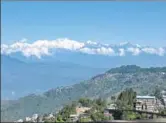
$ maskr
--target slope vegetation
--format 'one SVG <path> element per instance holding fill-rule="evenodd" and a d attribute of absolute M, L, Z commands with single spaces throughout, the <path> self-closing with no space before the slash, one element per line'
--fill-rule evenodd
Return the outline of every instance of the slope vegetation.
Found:
<path fill-rule="evenodd" d="M 8 106 L 3 106 L 3 108 L 1 111 L 3 120 L 14 120 L 28 116 L 30 116 L 34 113 L 42 114 L 56 111 L 60 108 L 65 104 L 68 104 L 75 100 L 79 99 L 80 97 L 99 98 L 99 97 L 103 98 L 108 99 L 113 95 L 117 94 L 121 91 L 127 88 L 132 88 L 139 94 L 148 94 L 152 93 L 152 92 L 156 86 L 160 87 L 161 89 L 165 89 L 166 87 L 166 67 L 158 68 L 141 68 L 137 66 L 133 65 L 126 65 L 128 66 L 123 66 L 116 68 L 111 69 L 103 74 L 98 75 L 94 77 L 87 81 L 83 81 L 77 84 L 71 85 L 73 86 L 63 87 L 58 87 L 54 89 L 50 90 L 46 92 L 41 95 L 37 95 L 33 94 L 23 97 L 19 99 L 13 103 L 6 105 Z"/>

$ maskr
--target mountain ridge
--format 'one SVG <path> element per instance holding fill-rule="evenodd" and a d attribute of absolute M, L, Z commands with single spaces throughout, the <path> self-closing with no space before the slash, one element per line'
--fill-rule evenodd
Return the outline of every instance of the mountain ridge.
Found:
<path fill-rule="evenodd" d="M 103 74 L 96 77 L 92 77 L 92 78 L 86 81 L 82 81 L 73 85 L 65 87 L 59 87 L 49 90 L 45 92 L 41 95 L 38 95 L 34 94 L 23 97 L 17 100 L 17 103 L 11 104 L 10 106 L 10 104 L 5 107 L 1 111 L 3 119 L 4 120 L 11 119 L 9 120 L 19 119 L 26 116 L 30 116 L 35 113 L 42 114 L 44 113 L 55 112 L 64 105 L 70 103 L 75 100 L 79 99 L 80 97 L 99 98 L 99 97 L 103 98 L 108 99 L 113 95 L 117 94 L 118 92 L 123 90 L 127 88 L 133 88 L 138 94 L 142 94 L 146 95 L 151 93 L 156 86 L 157 86 L 162 89 L 166 89 L 166 67 L 160 68 L 141 68 L 141 70 L 137 69 L 141 67 L 139 67 L 134 65 L 130 65 L 126 66 L 122 66 L 117 68 L 111 69 L 113 73 L 109 70 L 109 72 L 107 71 Z M 130 72 L 124 72 L 124 70 L 128 71 Z M 138 72 L 133 72 L 133 71 L 137 71 Z M 12 117 L 8 117 L 12 115 Z"/>
<path fill-rule="evenodd" d="M 29 43 L 25 41 L 24 42 L 22 41 L 17 42 L 10 45 L 4 44 L 1 45 L 1 54 L 10 54 L 21 53 L 26 57 L 34 56 L 39 59 L 40 59 L 44 56 L 51 56 L 59 50 L 66 50 L 66 52 L 72 52 L 70 51 L 76 52 L 80 52 L 86 54 L 96 55 L 113 56 L 121 56 L 119 57 L 126 56 L 126 54 L 129 54 L 135 56 L 142 54 L 154 55 L 163 56 L 166 54 L 166 49 L 164 46 L 162 47 L 157 48 L 148 46 L 142 46 L 138 44 L 132 44 L 128 42 L 117 44 L 115 45 L 111 44 L 107 44 L 96 42 L 91 41 L 83 42 L 73 40 L 65 38 L 60 38 L 62 39 L 50 40 L 38 40 L 32 43 Z"/>

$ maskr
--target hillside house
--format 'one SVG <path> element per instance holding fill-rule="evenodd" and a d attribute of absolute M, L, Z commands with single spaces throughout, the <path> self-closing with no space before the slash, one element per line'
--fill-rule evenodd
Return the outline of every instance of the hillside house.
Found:
<path fill-rule="evenodd" d="M 30 122 L 32 119 L 30 117 L 26 117 L 25 120 L 26 122 Z"/>
<path fill-rule="evenodd" d="M 166 105 L 166 95 L 163 95 L 163 98 Z"/>
<path fill-rule="evenodd" d="M 156 100 L 155 96 L 137 96 L 136 99 L 137 99 L 135 108 L 137 109 L 135 110 L 139 110 L 151 112 L 158 112 L 157 108 L 160 107 L 162 107 L 161 103 L 157 98 Z"/>
<path fill-rule="evenodd" d="M 32 115 L 31 121 L 35 121 L 33 122 L 37 121 L 38 116 L 39 118 L 38 114 L 33 114 L 33 117 Z"/>
<path fill-rule="evenodd" d="M 116 109 L 117 105 L 116 107 L 116 104 L 109 104 L 107 107 L 107 109 Z"/>
<path fill-rule="evenodd" d="M 105 109 L 104 112 L 104 116 L 112 116 L 112 112 L 111 114 L 108 109 Z"/>
<path fill-rule="evenodd" d="M 76 122 L 78 120 L 79 116 L 78 114 L 72 114 L 70 115 L 70 119 L 72 122 Z"/>
<path fill-rule="evenodd" d="M 76 107 L 76 114 L 71 114 L 70 116 L 70 120 L 74 122 L 78 120 L 80 116 L 81 117 L 86 117 L 86 113 L 84 113 L 92 108 L 86 107 Z"/>
<path fill-rule="evenodd" d="M 85 113 L 85 111 L 87 111 L 91 109 L 92 108 L 86 107 L 76 107 L 76 113 L 79 114 Z"/>
<path fill-rule="evenodd" d="M 15 121 L 16 123 L 21 122 L 23 122 L 23 119 L 18 119 L 20 120 Z"/>

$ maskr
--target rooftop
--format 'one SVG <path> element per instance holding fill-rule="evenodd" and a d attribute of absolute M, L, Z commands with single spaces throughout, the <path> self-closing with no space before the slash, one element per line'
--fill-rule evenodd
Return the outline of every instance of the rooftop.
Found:
<path fill-rule="evenodd" d="M 155 96 L 138 96 L 135 98 L 140 99 L 140 98 L 143 99 L 155 99 Z"/>
<path fill-rule="evenodd" d="M 70 117 L 78 117 L 78 114 L 71 114 Z"/>

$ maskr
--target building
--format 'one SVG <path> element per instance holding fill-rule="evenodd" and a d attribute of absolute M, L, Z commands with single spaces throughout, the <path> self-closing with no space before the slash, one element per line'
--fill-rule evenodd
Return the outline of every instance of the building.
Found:
<path fill-rule="evenodd" d="M 166 105 L 166 95 L 163 95 L 163 98 Z"/>
<path fill-rule="evenodd" d="M 108 117 L 112 116 L 112 113 L 108 112 L 110 111 L 106 109 L 104 111 L 104 116 L 110 116 Z"/>
<path fill-rule="evenodd" d="M 37 121 L 38 116 L 39 118 L 38 114 L 34 114 L 31 119 L 33 121 Z"/>
<path fill-rule="evenodd" d="M 14 122 L 17 122 L 15 123 L 19 122 L 23 122 L 23 119 L 20 119 Z"/>
<path fill-rule="evenodd" d="M 158 107 L 162 107 L 161 103 L 157 98 L 156 100 L 155 96 L 137 96 L 136 99 L 137 99 L 136 104 L 135 106 L 136 110 L 146 111 L 151 112 L 158 112 Z"/>
<path fill-rule="evenodd" d="M 87 111 L 91 109 L 92 108 L 86 107 L 76 107 L 76 113 L 79 114 L 85 113 L 85 111 Z"/>
<path fill-rule="evenodd" d="M 74 122 L 78 121 L 79 117 L 79 115 L 77 114 L 72 114 L 70 115 L 70 119 L 73 123 Z"/>
<path fill-rule="evenodd" d="M 163 95 L 166 95 L 166 91 L 162 90 L 164 91 L 161 91 L 162 96 Z"/>
<path fill-rule="evenodd" d="M 50 113 L 47 118 L 50 118 L 48 119 L 53 118 L 54 118 L 54 115 L 51 113 Z"/>
<path fill-rule="evenodd" d="M 116 104 L 109 104 L 107 107 L 107 109 L 116 109 L 117 105 L 116 107 Z"/>
<path fill-rule="evenodd" d="M 72 114 L 70 115 L 70 119 L 72 122 L 76 122 L 80 117 L 86 117 L 86 113 L 84 113 L 92 108 L 86 107 L 78 107 L 80 106 L 76 107 L 76 114 Z"/>
<path fill-rule="evenodd" d="M 25 120 L 27 122 L 31 121 L 31 118 L 30 117 L 26 117 Z"/>

